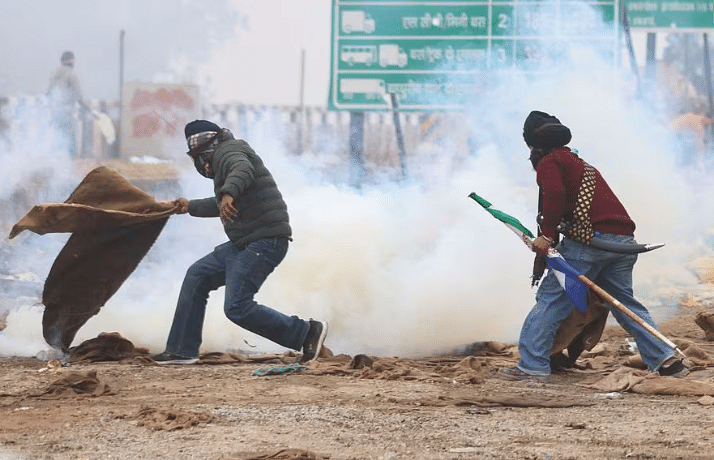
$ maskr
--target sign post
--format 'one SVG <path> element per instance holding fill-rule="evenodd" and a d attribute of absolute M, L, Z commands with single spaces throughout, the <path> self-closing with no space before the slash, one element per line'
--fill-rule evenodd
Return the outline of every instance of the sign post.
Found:
<path fill-rule="evenodd" d="M 714 28 L 714 2 L 710 0 L 623 0 L 631 28 L 648 33 L 648 56 L 655 53 L 655 32 L 678 33 L 702 33 L 704 44 L 704 71 L 707 84 L 709 107 L 708 117 L 714 116 L 714 96 L 711 84 L 711 65 L 709 57 L 708 40 L 707 34 Z"/>
<path fill-rule="evenodd" d="M 488 80 L 515 69 L 537 72 L 549 64 L 561 62 L 565 48 L 580 44 L 594 47 L 615 65 L 619 40 L 619 0 L 442 0 L 420 1 L 396 0 L 333 0 L 332 19 L 331 73 L 328 109 L 355 111 L 389 110 L 391 93 L 399 95 L 400 110 L 428 111 L 433 110 L 460 110 L 466 101 L 478 95 Z"/>
<path fill-rule="evenodd" d="M 706 32 L 714 27 L 714 3 L 710 0 L 625 0 L 625 6 L 629 20 L 629 24 L 631 28 L 649 32 Z"/>

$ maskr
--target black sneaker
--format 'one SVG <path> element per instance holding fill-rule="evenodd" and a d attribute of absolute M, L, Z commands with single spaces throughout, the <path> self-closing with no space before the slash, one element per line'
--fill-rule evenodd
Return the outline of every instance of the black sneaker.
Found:
<path fill-rule="evenodd" d="M 689 373 L 689 369 L 686 367 L 681 359 L 679 359 L 669 364 L 663 365 L 657 370 L 661 376 L 670 376 L 679 378 L 684 377 Z"/>
<path fill-rule="evenodd" d="M 318 321 L 311 319 L 309 321 L 309 329 L 302 347 L 303 354 L 299 360 L 300 363 L 304 363 L 312 360 L 318 357 L 326 336 L 328 327 L 327 322 Z"/>
<path fill-rule="evenodd" d="M 160 364 L 193 364 L 197 362 L 199 358 L 192 358 L 186 357 L 169 352 L 166 351 L 160 354 L 152 356 L 153 360 Z"/>

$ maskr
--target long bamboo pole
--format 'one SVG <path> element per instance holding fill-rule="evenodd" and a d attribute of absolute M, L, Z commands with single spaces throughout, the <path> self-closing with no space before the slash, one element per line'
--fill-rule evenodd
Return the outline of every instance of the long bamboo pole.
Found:
<path fill-rule="evenodd" d="M 581 275 L 577 277 L 588 287 L 605 301 L 609 303 L 636 322 L 649 333 L 664 343 L 675 351 L 679 353 L 682 357 L 686 357 L 679 347 L 660 332 L 645 321 L 631 310 L 584 275 Z"/>

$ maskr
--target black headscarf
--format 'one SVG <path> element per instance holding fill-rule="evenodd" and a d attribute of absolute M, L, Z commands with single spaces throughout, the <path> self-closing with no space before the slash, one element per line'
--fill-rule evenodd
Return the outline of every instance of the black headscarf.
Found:
<path fill-rule="evenodd" d="M 570 130 L 560 122 L 558 118 L 547 113 L 539 111 L 532 111 L 524 121 L 523 136 L 527 145 L 534 148 L 531 154 L 530 159 L 535 170 L 539 161 L 553 149 L 564 146 L 569 143 L 572 138 Z"/>
<path fill-rule="evenodd" d="M 546 150 L 551 150 L 555 148 L 564 146 L 569 143 L 572 138 L 570 130 L 561 123 L 559 119 L 544 112 L 536 111 L 532 111 L 528 116 L 524 122 L 523 135 L 526 144 L 535 148 Z"/>

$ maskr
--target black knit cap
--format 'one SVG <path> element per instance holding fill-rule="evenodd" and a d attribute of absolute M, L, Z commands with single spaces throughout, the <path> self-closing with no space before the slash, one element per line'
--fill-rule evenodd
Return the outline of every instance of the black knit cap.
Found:
<path fill-rule="evenodd" d="M 195 134 L 206 132 L 220 132 L 221 128 L 216 124 L 206 120 L 195 120 L 185 125 L 185 135 L 186 139 Z"/>
<path fill-rule="evenodd" d="M 566 126 L 562 125 L 559 119 L 544 112 L 538 111 L 532 111 L 524 121 L 523 136 L 527 145 L 532 147 L 546 150 L 564 146 L 568 144 L 572 138 L 571 132 Z"/>

